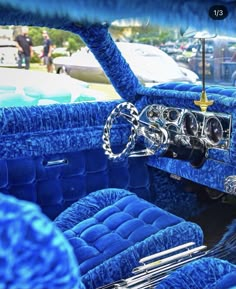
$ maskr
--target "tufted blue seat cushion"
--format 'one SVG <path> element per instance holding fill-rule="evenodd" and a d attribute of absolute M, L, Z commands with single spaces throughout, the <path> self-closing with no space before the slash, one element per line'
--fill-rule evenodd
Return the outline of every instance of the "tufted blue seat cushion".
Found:
<path fill-rule="evenodd" d="M 55 222 L 64 232 L 65 235 L 73 247 L 79 264 L 83 282 L 87 288 L 96 288 L 105 284 L 130 276 L 132 269 L 137 266 L 139 259 L 143 257 L 189 241 L 194 241 L 198 244 L 201 244 L 203 238 L 201 229 L 195 224 L 185 221 L 181 218 L 169 213 L 125 190 L 119 189 L 105 189 L 93 193 L 84 198 L 69 208 L 58 217 Z"/>
<path fill-rule="evenodd" d="M 80 265 L 81 272 L 82 274 L 86 273 L 93 268 L 108 259 L 132 246 L 136 243 L 141 241 L 153 234 L 166 227 L 174 225 L 180 222 L 180 218 L 170 214 L 133 195 L 129 195 L 124 197 L 115 203 L 103 209 L 90 218 L 81 222 L 71 229 L 64 233 L 73 245 Z M 83 248 L 83 255 L 81 249 L 81 248 Z"/>

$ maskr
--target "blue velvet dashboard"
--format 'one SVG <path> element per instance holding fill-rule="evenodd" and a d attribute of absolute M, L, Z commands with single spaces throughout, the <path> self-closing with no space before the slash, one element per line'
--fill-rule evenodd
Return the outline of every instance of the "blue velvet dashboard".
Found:
<path fill-rule="evenodd" d="M 214 104 L 207 109 L 211 112 L 218 113 L 225 113 L 233 118 L 232 119 L 229 148 L 225 150 L 214 148 L 209 148 L 207 158 L 203 165 L 199 168 L 194 167 L 188 162 L 171 158 L 151 156 L 148 160 L 148 164 L 179 176 L 221 191 L 225 191 L 225 180 L 227 177 L 235 174 L 235 104 L 236 106 L 235 99 L 236 93 L 234 88 L 218 86 L 206 87 L 206 91 L 209 99 L 214 100 Z M 147 91 L 144 87 L 137 92 L 143 97 L 135 103 L 141 109 L 147 105 L 155 103 L 164 105 L 168 107 L 192 109 L 193 110 L 198 110 L 193 101 L 199 99 L 201 92 L 201 87 L 196 85 L 177 83 L 170 83 L 157 86 Z"/>

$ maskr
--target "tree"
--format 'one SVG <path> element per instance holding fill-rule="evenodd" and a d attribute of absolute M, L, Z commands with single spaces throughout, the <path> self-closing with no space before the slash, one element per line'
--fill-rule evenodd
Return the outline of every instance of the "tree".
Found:
<path fill-rule="evenodd" d="M 140 26 L 135 26 L 131 27 L 129 26 L 125 27 L 111 26 L 110 31 L 114 38 L 115 39 L 125 40 L 129 41 L 142 43 L 154 45 L 159 45 L 168 41 L 175 41 L 176 39 L 176 33 L 175 29 L 169 29 L 157 26 L 147 25 L 144 25 Z"/>
<path fill-rule="evenodd" d="M 42 45 L 43 38 L 42 37 L 42 33 L 44 29 L 43 28 L 33 27 L 29 27 L 29 35 L 32 39 L 33 44 L 34 46 L 38 46 Z"/>
<path fill-rule="evenodd" d="M 73 37 L 69 37 L 68 39 L 68 43 L 67 50 L 71 53 L 77 51 L 81 46 L 79 42 L 74 38 Z"/>
<path fill-rule="evenodd" d="M 74 48 L 77 44 L 78 47 L 84 46 L 84 45 L 79 35 L 66 31 L 57 29 L 51 29 L 43 27 L 29 27 L 29 34 L 32 39 L 32 41 L 34 46 L 38 46 L 42 45 L 43 41 L 43 39 L 42 34 L 43 30 L 47 30 L 48 33 L 53 44 L 54 45 L 58 47 L 64 47 L 69 41 L 74 43 L 73 46 Z"/>

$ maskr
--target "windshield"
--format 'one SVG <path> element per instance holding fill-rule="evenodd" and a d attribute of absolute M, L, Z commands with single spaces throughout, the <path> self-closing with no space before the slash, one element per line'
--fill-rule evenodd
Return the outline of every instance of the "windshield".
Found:
<path fill-rule="evenodd" d="M 181 69 L 175 61 L 174 59 L 158 48 L 151 45 L 147 45 L 138 43 L 117 43 L 118 47 L 125 58 L 130 65 L 135 74 L 139 77 L 142 78 L 144 83 L 147 82 L 161 83 L 180 79 L 184 81 L 185 80 L 185 76 Z"/>
<path fill-rule="evenodd" d="M 90 100 L 106 100 L 120 98 L 119 94 L 115 91 L 102 67 L 93 54 L 78 35 L 70 32 L 44 27 L 28 27 L 28 34 L 32 42 L 32 48 L 33 52 L 30 58 L 29 72 L 34 71 L 27 79 L 31 79 L 31 83 L 23 82 L 32 89 L 18 87 L 20 83 L 13 80 L 7 81 L 6 77 L 1 77 L 6 83 L 2 83 L 2 87 L 12 85 L 17 92 L 24 98 L 23 105 L 40 104 L 47 104 L 61 102 L 73 102 Z M 169 82 L 179 82 L 197 84 L 201 84 L 202 78 L 202 58 L 203 46 L 200 39 L 184 38 L 178 27 L 169 28 L 151 24 L 135 26 L 129 23 L 120 26 L 116 24 L 109 27 L 109 32 L 120 51 L 141 84 L 148 86 Z M 205 52 L 206 62 L 205 69 L 206 83 L 210 85 L 215 84 L 221 84 L 229 86 L 236 86 L 236 38 L 218 34 L 215 38 L 205 39 Z M 0 43 L 0 75 L 6 75 L 2 68 L 18 69 L 21 57 L 17 45 L 17 37 L 24 26 L 1 26 Z M 51 79 L 50 83 L 61 83 L 48 91 L 54 92 L 45 96 L 46 86 L 45 80 L 40 83 L 32 79 L 41 79 L 41 75 L 36 76 L 36 72 L 48 74 L 48 67 L 47 60 L 44 56 L 45 43 L 44 32 L 45 30 L 51 42 L 50 65 L 53 73 L 57 78 L 48 75 L 44 78 Z M 0 105 L 21 105 L 21 102 L 7 101 L 3 100 Z M 74 89 L 69 88 L 80 87 L 76 96 Z M 32 101 L 27 97 L 35 97 L 37 94 L 37 100 Z M 22 67 L 25 68 L 27 64 L 23 58 Z M 1 97 L 7 94 L 1 88 Z M 68 77 L 61 80 L 62 75 Z M 59 97 L 63 90 L 64 96 Z M 22 78 L 16 76 L 16 80 Z"/>

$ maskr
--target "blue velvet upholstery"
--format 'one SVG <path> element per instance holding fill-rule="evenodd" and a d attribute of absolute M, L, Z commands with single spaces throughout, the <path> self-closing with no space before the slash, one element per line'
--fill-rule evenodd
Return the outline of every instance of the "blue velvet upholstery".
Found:
<path fill-rule="evenodd" d="M 203 258 L 196 261 L 190 263 L 179 269 L 171 274 L 162 281 L 156 287 L 156 289 L 217 289 L 221 288 L 228 289 L 232 287 L 232 285 L 236 286 L 236 266 L 226 261 L 221 260 L 216 258 Z"/>
<path fill-rule="evenodd" d="M 179 180 L 170 177 L 170 174 L 164 171 L 152 167 L 149 168 L 150 179 L 150 183 L 151 199 L 154 204 L 163 209 L 176 215 L 186 219 L 199 215 L 207 206 L 206 202 L 202 202 L 200 201 L 195 188 L 190 186 L 185 179 Z"/>
<path fill-rule="evenodd" d="M 214 21 L 208 15 L 209 7 L 217 4 L 214 0 L 198 1 L 194 1 L 170 0 L 166 1 L 156 0 L 148 0 L 144 2 L 139 0 L 128 1 L 124 0 L 114 1 L 97 0 L 95 6 L 93 0 L 86 0 L 76 1 L 70 0 L 66 2 L 62 0 L 48 2 L 47 0 L 43 0 L 39 2 L 32 0 L 19 1 L 17 0 L 0 0 L 0 25 L 11 25 L 12 23 L 24 25 L 43 26 L 51 26 L 55 28 L 62 28 L 68 25 L 68 23 L 95 22 L 111 22 L 118 19 L 130 18 L 142 20 L 146 24 L 148 19 L 152 23 L 172 27 L 180 26 L 185 27 L 191 26 L 199 31 L 208 29 L 209 31 L 220 34 L 227 31 L 228 34 L 233 34 L 236 29 L 236 25 L 234 20 L 234 13 L 230 13 L 224 21 Z M 229 12 L 235 12 L 235 2 L 227 0 L 218 0 L 217 5 L 224 4 L 227 8 Z"/>
<path fill-rule="evenodd" d="M 80 280 L 80 275 L 78 266 L 72 249 L 69 243 L 60 231 L 41 212 L 37 205 L 24 201 L 20 201 L 11 196 L 0 194 L 0 262 L 1 266 L 0 275 L 0 289 L 16 288 L 19 289 L 33 288 L 38 289 L 53 288 L 58 289 L 73 288 L 75 289 L 84 288 L 83 284 Z"/>
<path fill-rule="evenodd" d="M 168 172 L 207 186 L 224 192 L 224 181 L 227 176 L 236 174 L 235 164 L 236 147 L 235 143 L 236 119 L 236 103 L 235 98 L 236 92 L 235 88 L 215 86 L 210 86 L 205 88 L 209 99 L 214 100 L 214 104 L 208 108 L 209 111 L 222 112 L 232 115 L 232 130 L 230 147 L 228 151 L 212 149 L 209 150 L 208 158 L 200 170 L 191 166 L 188 162 L 167 158 L 162 158 L 154 156 L 149 157 L 148 164 Z M 201 86 L 190 84 L 177 83 L 171 83 L 161 84 L 149 89 L 143 87 L 139 88 L 138 93 L 142 97 L 135 103 L 139 110 L 149 104 L 156 103 L 168 106 L 192 109 L 199 110 L 194 104 L 194 101 L 199 99 L 201 91 Z"/>
<path fill-rule="evenodd" d="M 78 148 L 83 149 L 101 148 L 102 139 L 101 139 L 103 127 L 107 116 L 118 102 L 88 102 L 66 105 L 57 105 L 25 107 L 0 108 L 0 123 L 1 143 L 0 158 L 12 158 L 34 156 L 39 156 L 51 154 L 76 151 Z M 116 134 L 114 132 L 112 143 L 119 145 L 125 142 L 128 131 L 125 130 L 124 125 L 121 124 L 113 127 Z"/>
<path fill-rule="evenodd" d="M 229 273 L 224 276 L 223 276 L 216 281 L 213 287 L 213 288 L 222 289 L 235 289 L 236 287 L 236 270 L 233 271 Z M 208 287 L 209 289 L 209 286 Z"/>
<path fill-rule="evenodd" d="M 137 90 L 140 85 L 137 78 L 134 74 L 118 49 L 116 45 L 111 38 L 110 34 L 108 32 L 108 27 L 109 26 L 105 25 L 80 26 L 77 32 L 84 40 L 89 48 L 101 65 L 108 78 L 109 78 L 114 87 L 121 97 L 132 102 L 134 101 L 136 96 Z"/>
<path fill-rule="evenodd" d="M 157 289 L 169 289 L 173 288 L 190 289 L 231 289 L 236 288 L 236 242 L 236 220 L 234 220 L 228 227 L 227 231 L 219 242 L 211 249 L 206 252 L 206 257 L 190 263 L 170 274 L 167 278 L 160 282 L 156 288 Z"/>
<path fill-rule="evenodd" d="M 144 159 L 116 165 L 111 165 L 104 156 L 101 150 L 101 138 L 104 121 L 115 103 L 100 103 L 63 106 L 56 106 L 4 109 L 0 109 L 0 130 L 1 190 L 19 197 L 37 202 L 50 217 L 54 217 L 71 203 L 86 195 L 91 191 L 102 188 L 120 185 L 147 197 L 149 193 L 149 177 Z M 194 108 L 193 101 L 199 98 L 200 87 L 187 84 L 146 89 L 140 85 L 107 33 L 107 25 L 88 25 L 84 28 L 79 23 L 88 21 L 110 21 L 127 17 L 142 17 L 145 21 L 147 17 L 160 25 L 168 22 L 172 25 L 181 24 L 185 26 L 192 25 L 199 29 L 210 28 L 211 32 L 216 28 L 220 31 L 228 30 L 234 33 L 236 29 L 233 12 L 223 21 L 210 21 L 208 14 L 209 6 L 215 5 L 215 1 L 178 1 L 174 0 L 168 1 L 110 1 L 98 0 L 94 6 L 94 0 L 78 1 L 36 1 L 0 0 L 0 23 L 4 25 L 21 24 L 46 26 L 65 29 L 79 33 L 99 60 L 118 93 L 126 100 L 136 102 L 139 108 L 149 103 L 162 103 L 167 105 Z M 196 225 L 181 220 L 178 224 L 160 231 L 154 224 L 146 227 L 159 231 L 147 238 L 147 241 L 134 244 L 123 252 L 97 266 L 83 275 L 83 279 L 90 289 L 104 282 L 108 282 L 114 278 L 124 277 L 136 264 L 139 257 L 179 244 L 180 240 L 184 242 L 190 240 L 202 240 L 202 235 Z M 173 160 L 150 158 L 148 164 L 223 191 L 223 179 L 230 174 L 235 174 L 235 137 L 233 133 L 230 153 L 210 151 L 210 158 L 205 164 L 201 171 L 192 168 L 186 163 Z M 215 104 L 210 110 L 233 113 L 233 131 L 235 131 L 235 104 L 234 93 L 232 89 L 213 88 L 208 91 L 209 98 L 215 99 Z M 82 231 L 82 226 L 87 222 L 92 225 L 93 220 L 98 221 L 101 212 L 95 212 L 96 219 L 85 211 L 84 215 L 89 217 L 88 221 L 81 221 L 65 232 L 70 241 L 76 245 L 77 258 L 82 262 L 77 241 L 83 243 L 77 235 L 81 231 L 86 237 L 90 237 L 90 232 Z M 205 270 L 209 264 L 216 266 L 219 277 L 235 268 L 226 262 L 221 263 L 214 259 L 210 259 L 206 266 L 203 260 L 198 263 Z M 124 144 L 127 136 L 127 127 L 119 123 L 115 128 L 112 143 L 117 146 Z M 235 11 L 235 1 L 218 1 L 228 6 L 229 11 Z M 62 160 L 66 161 L 59 165 L 49 166 L 50 161 Z M 102 213 L 111 213 L 112 206 L 102 208 Z M 102 231 L 92 226 L 91 230 L 99 236 Z M 63 284 L 64 288 L 73 288 L 74 284 Z M 133 197 L 133 195 L 127 195 L 124 199 Z M 74 268 L 64 266 L 73 272 Z M 64 261 L 55 263 L 60 266 Z M 43 246 L 48 249 L 48 242 Z M 202 281 L 203 273 L 198 280 Z M 134 168 L 135 174 L 130 173 Z M 92 248 L 85 247 L 91 252 Z M 35 284 L 29 287 L 36 288 Z"/>
<path fill-rule="evenodd" d="M 88 288 L 96 288 L 105 284 L 130 276 L 133 268 L 138 265 L 138 260 L 141 258 L 180 244 L 193 241 L 198 245 L 203 243 L 203 237 L 201 229 L 195 224 L 183 220 L 183 219 L 169 213 L 125 190 L 117 189 L 104 189 L 93 193 L 81 199 L 63 212 L 56 218 L 55 223 L 63 232 L 72 245 L 80 267 L 83 284 Z"/>
<path fill-rule="evenodd" d="M 51 155 L 43 157 L 28 158 L 4 159 L 0 159 L 0 191 L 4 193 L 8 193 L 20 199 L 28 200 L 39 204 L 46 215 L 53 219 L 62 211 L 71 204 L 89 193 L 102 188 L 116 187 L 125 188 L 130 190 L 150 200 L 148 167 L 145 164 L 145 159 L 132 160 L 129 162 L 125 161 L 120 163 L 114 164 L 106 159 L 102 149 L 95 149 L 93 150 L 86 150 L 75 152 Z M 65 160 L 65 163 L 49 166 L 48 162 L 54 160 Z"/>
<path fill-rule="evenodd" d="M 84 103 L 65 105 L 58 105 L 6 108 L 0 108 L 0 182 L 0 192 L 8 193 L 22 199 L 38 203 L 46 215 L 53 219 L 62 211 L 71 204 L 89 193 L 102 188 L 117 187 L 128 189 L 150 200 L 149 181 L 149 175 L 145 158 L 126 160 L 115 164 L 107 159 L 102 148 L 102 135 L 105 119 L 118 101 L 112 102 Z M 113 127 L 112 144 L 116 149 L 126 143 L 129 132 L 129 126 L 119 123 Z M 50 165 L 53 161 L 63 161 L 58 164 Z"/>
<path fill-rule="evenodd" d="M 0 124 L 1 137 L 0 150 L 1 163 L 0 186 L 2 192 L 9 192 L 17 197 L 38 202 L 43 208 L 44 212 L 53 218 L 70 204 L 86 194 L 95 190 L 107 187 L 122 187 L 141 194 L 150 200 L 149 179 L 148 172 L 144 159 L 129 160 L 128 168 L 126 162 L 115 164 L 108 162 L 101 149 L 103 127 L 107 116 L 118 101 L 112 102 L 84 103 L 69 105 L 53 105 L 41 107 L 0 108 L 1 119 Z M 236 174 L 234 152 L 235 148 L 233 132 L 230 152 L 210 150 L 208 159 L 201 170 L 192 168 L 189 163 L 171 159 L 150 157 L 147 164 L 219 190 L 224 191 L 224 179 L 229 175 Z M 155 102 L 169 105 L 194 108 L 193 99 L 198 99 L 201 87 L 187 84 L 172 83 L 160 85 L 156 88 L 148 90 L 144 88 L 137 90 L 139 94 L 146 94 L 136 103 L 140 110 L 144 105 Z M 208 96 L 216 100 L 214 107 L 216 111 L 221 111 L 223 106 L 225 112 L 233 112 L 234 90 L 230 89 L 207 87 L 207 91 L 215 91 Z M 112 142 L 115 146 L 126 143 L 129 130 L 127 126 L 121 123 L 113 127 Z M 50 167 L 46 165 L 47 161 L 61 159 L 69 161 L 64 164 Z M 58 193 L 52 196 L 50 192 L 53 185 Z M 97 160 L 96 164 L 92 161 L 95 155 Z M 212 166 L 217 167 L 217 170 L 212 171 Z M 214 93 L 220 91 L 220 95 Z M 235 122 L 233 118 L 233 128 Z"/>

